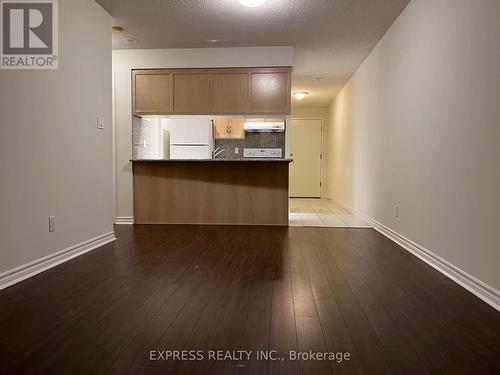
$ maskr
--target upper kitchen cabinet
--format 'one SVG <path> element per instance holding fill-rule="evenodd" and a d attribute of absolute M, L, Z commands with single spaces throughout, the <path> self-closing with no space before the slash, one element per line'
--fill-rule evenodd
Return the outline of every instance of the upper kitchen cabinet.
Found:
<path fill-rule="evenodd" d="M 137 115 L 168 114 L 172 113 L 173 105 L 172 85 L 173 81 L 172 73 L 164 70 L 134 70 L 132 74 L 132 91 L 133 113 Z"/>
<path fill-rule="evenodd" d="M 198 71 L 193 71 L 189 70 L 185 71 L 180 70 L 173 72 L 173 113 L 178 114 L 205 114 L 210 113 L 210 77 L 208 72 L 202 70 Z"/>
<path fill-rule="evenodd" d="M 250 73 L 251 81 L 251 102 L 250 113 L 275 114 L 288 114 L 291 110 L 291 106 L 290 93 L 291 89 L 290 85 L 291 81 L 290 74 L 290 70 L 276 70 L 268 72 L 260 71 L 255 71 Z"/>
<path fill-rule="evenodd" d="M 248 71 L 239 72 L 230 70 L 223 70 L 216 72 L 212 72 L 211 76 L 212 88 L 212 113 L 219 114 L 239 114 L 246 113 L 249 109 L 249 80 Z"/>
<path fill-rule="evenodd" d="M 218 118 L 214 120 L 214 139 L 245 139 L 244 122 L 245 120 L 242 118 Z"/>
<path fill-rule="evenodd" d="M 170 69 L 134 70 L 132 78 L 133 111 L 134 115 L 197 114 L 201 115 L 246 114 L 276 114 L 283 115 L 290 114 L 290 102 L 291 68 L 223 68 L 219 69 Z"/>

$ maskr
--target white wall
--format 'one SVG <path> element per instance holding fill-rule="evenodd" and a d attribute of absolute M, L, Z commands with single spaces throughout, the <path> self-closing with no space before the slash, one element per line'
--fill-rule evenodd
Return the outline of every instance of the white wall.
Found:
<path fill-rule="evenodd" d="M 115 80 L 115 105 L 116 181 L 116 210 L 117 222 L 125 222 L 133 218 L 133 201 L 132 168 L 130 161 L 132 154 L 132 124 L 131 91 L 131 70 L 143 68 L 193 68 L 242 67 L 293 66 L 294 47 L 250 47 L 246 48 L 209 48 L 187 49 L 135 50 L 113 50 L 113 69 Z"/>
<path fill-rule="evenodd" d="M 500 52 L 499 44 L 500 26 L 500 0 L 413 0 L 390 29 L 331 105 L 332 131 L 328 140 L 331 153 L 328 161 L 329 195 L 395 231 L 497 290 L 491 290 L 497 297 L 500 286 Z M 399 218 L 394 217 L 394 205 L 399 204 Z"/>
<path fill-rule="evenodd" d="M 96 237 L 112 233 L 113 207 L 111 113 L 111 17 L 93 0 L 59 0 L 59 69 L 51 71 L 31 70 L 9 71 L 0 69 L 0 179 L 0 273 L 13 269 Z M 53 214 L 56 218 L 56 232 L 48 233 L 48 218 Z M 96 130 L 96 115 L 104 116 L 105 130 Z"/>

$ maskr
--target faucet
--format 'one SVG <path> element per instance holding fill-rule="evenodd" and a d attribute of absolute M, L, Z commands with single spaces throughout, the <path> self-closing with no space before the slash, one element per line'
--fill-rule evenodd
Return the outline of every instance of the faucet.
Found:
<path fill-rule="evenodd" d="M 221 149 L 220 145 L 219 147 L 215 148 L 212 152 L 212 158 L 214 159 L 219 155 L 225 151 L 225 149 Z"/>

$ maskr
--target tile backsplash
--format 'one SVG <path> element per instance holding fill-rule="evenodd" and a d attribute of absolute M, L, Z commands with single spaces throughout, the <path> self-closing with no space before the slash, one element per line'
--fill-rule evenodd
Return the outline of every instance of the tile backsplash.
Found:
<path fill-rule="evenodd" d="M 215 146 L 225 150 L 216 158 L 225 159 L 238 159 L 243 158 L 243 148 L 281 148 L 283 151 L 283 155 L 285 155 L 285 132 L 268 133 L 264 132 L 245 132 L 245 139 L 215 139 Z M 235 148 L 238 148 L 239 153 L 235 153 Z"/>
<path fill-rule="evenodd" d="M 163 159 L 165 154 L 163 146 L 160 137 L 160 122 L 158 118 L 146 119 L 134 116 L 132 118 L 132 159 Z"/>
<path fill-rule="evenodd" d="M 157 130 L 147 124 L 143 124 L 143 120 L 139 117 L 133 116 L 132 121 L 132 159 L 152 159 L 152 149 L 150 146 L 153 131 Z"/>

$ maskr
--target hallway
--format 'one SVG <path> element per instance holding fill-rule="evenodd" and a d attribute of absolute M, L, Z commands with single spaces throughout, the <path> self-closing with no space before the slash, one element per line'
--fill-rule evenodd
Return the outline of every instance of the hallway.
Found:
<path fill-rule="evenodd" d="M 290 215 L 289 213 L 290 226 L 323 227 L 356 228 L 370 228 L 370 225 L 364 221 L 358 216 L 343 208 L 339 205 L 328 199 L 291 198 L 289 205 Z"/>

